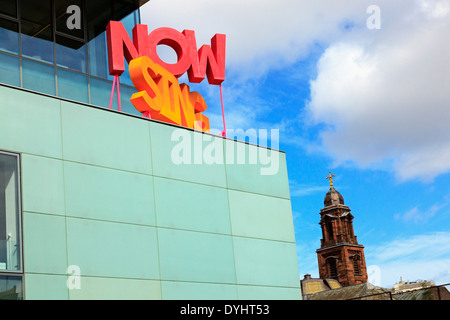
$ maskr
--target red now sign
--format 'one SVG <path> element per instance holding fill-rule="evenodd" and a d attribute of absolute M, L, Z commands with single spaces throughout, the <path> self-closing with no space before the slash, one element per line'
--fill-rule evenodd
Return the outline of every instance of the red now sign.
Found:
<path fill-rule="evenodd" d="M 189 81 L 195 83 L 200 83 L 207 76 L 209 84 L 220 85 L 225 79 L 225 48 L 226 36 L 223 34 L 216 34 L 211 40 L 211 45 L 204 45 L 198 50 L 194 31 L 186 30 L 182 32 L 166 27 L 155 29 L 149 35 L 147 25 L 139 24 L 133 28 L 133 40 L 131 40 L 122 23 L 115 21 L 110 21 L 107 27 L 107 39 L 109 66 L 109 71 L 111 75 L 121 75 L 125 69 L 124 62 L 124 57 L 129 64 L 131 60 L 144 56 L 147 56 L 154 62 L 161 66 L 178 78 L 187 71 Z M 176 53 L 178 58 L 176 63 L 169 64 L 160 59 L 157 53 L 157 45 L 166 45 L 172 48 Z"/>

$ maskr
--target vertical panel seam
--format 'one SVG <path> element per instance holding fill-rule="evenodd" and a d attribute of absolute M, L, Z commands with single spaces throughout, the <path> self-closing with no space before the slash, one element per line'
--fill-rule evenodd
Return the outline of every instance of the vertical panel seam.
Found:
<path fill-rule="evenodd" d="M 223 139 L 223 159 L 225 175 L 225 184 L 227 192 L 226 194 L 227 198 L 228 206 L 228 214 L 230 225 L 230 234 L 232 247 L 233 261 L 234 267 L 236 296 L 238 300 L 239 298 L 238 281 L 237 277 L 236 258 L 235 251 L 234 238 L 232 225 L 231 212 L 230 200 L 229 193 L 228 176 L 227 172 L 226 153 L 226 145 L 228 141 L 227 139 Z"/>
<path fill-rule="evenodd" d="M 62 112 L 63 114 L 62 100 L 59 100 L 60 123 L 60 127 L 61 149 L 61 155 L 62 169 L 63 189 L 62 191 L 63 195 L 64 220 L 65 230 L 65 238 L 66 260 L 66 277 L 67 275 L 67 269 L 69 265 L 69 261 L 68 256 L 69 256 L 68 241 L 68 227 L 66 201 L 66 185 L 65 172 L 64 149 L 63 124 L 63 117 Z M 66 281 L 67 296 L 70 301 L 70 292 Z"/>
<path fill-rule="evenodd" d="M 153 174 L 154 172 L 153 154 L 152 149 L 152 140 L 151 127 L 151 123 L 152 122 L 148 121 L 148 129 L 149 139 L 150 147 L 149 145 L 150 157 L 151 168 L 152 186 L 153 205 L 154 211 L 155 223 L 156 243 L 158 262 L 158 269 L 160 289 L 160 296 L 162 301 L 163 299 L 163 290 L 162 286 L 161 267 L 160 245 L 159 242 L 159 228 L 157 218 L 156 196 L 155 191 L 155 178 Z"/>

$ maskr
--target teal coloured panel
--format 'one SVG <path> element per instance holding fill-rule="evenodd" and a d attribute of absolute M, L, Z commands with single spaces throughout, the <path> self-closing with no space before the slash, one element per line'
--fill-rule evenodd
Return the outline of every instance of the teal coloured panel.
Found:
<path fill-rule="evenodd" d="M 238 298 L 241 300 L 301 300 L 301 291 L 300 287 L 298 288 L 267 287 L 265 286 L 251 286 L 237 285 Z M 270 313 L 270 304 L 269 306 L 269 315 Z"/>
<path fill-rule="evenodd" d="M 194 281 L 199 282 L 228 283 L 235 283 L 236 279 L 235 276 L 233 252 L 232 241 L 231 236 L 207 233 L 195 232 L 171 229 L 158 228 L 158 238 L 160 257 L 161 280 Z"/>
<path fill-rule="evenodd" d="M 237 237 L 233 237 L 234 252 L 235 258 L 237 284 L 289 287 L 299 287 L 299 276 L 296 249 L 295 243 L 284 242 L 247 238 Z"/>
<path fill-rule="evenodd" d="M 162 289 L 162 298 L 165 300 L 187 300 L 185 299 L 194 300 L 236 300 L 238 296 L 237 293 L 236 285 L 232 284 L 220 284 L 204 283 L 190 282 L 168 281 L 161 281 Z"/>
<path fill-rule="evenodd" d="M 79 283 L 80 287 L 69 290 L 69 296 L 70 300 L 161 300 L 161 286 L 160 281 L 154 280 L 133 279 L 115 278 L 89 277 L 82 276 Z"/>
<path fill-rule="evenodd" d="M 23 217 L 24 262 L 24 268 L 25 272 L 56 274 L 66 274 L 67 270 L 66 237 L 66 233 L 65 218 L 60 216 L 39 214 L 34 213 L 24 212 Z"/>
<path fill-rule="evenodd" d="M 238 190 L 290 199 L 289 188 L 285 154 L 278 151 L 230 140 L 226 140 L 224 149 L 228 188 Z"/>
<path fill-rule="evenodd" d="M 73 218 L 67 217 L 67 243 L 68 261 L 69 265 L 74 265 L 79 266 L 82 276 L 96 276 L 126 278 L 153 279 L 159 279 L 159 264 L 156 231 L 154 227 L 141 226 L 137 225 Z"/>
<path fill-rule="evenodd" d="M 122 114 L 62 101 L 61 104 L 62 109 L 63 141 L 64 159 L 83 163 L 148 174 L 152 174 L 149 131 L 148 122 Z"/>
<path fill-rule="evenodd" d="M 284 241 L 295 242 L 295 237 L 294 233 L 293 220 L 290 200 L 262 195 L 232 190 L 228 190 L 232 232 L 233 236 L 234 235 Z"/>
<path fill-rule="evenodd" d="M 153 182 L 153 177 L 151 176 L 112 169 L 70 162 L 66 161 L 64 164 L 64 170 L 66 197 L 66 215 L 70 216 L 94 219 L 149 225 L 156 225 L 154 205 Z"/>
<path fill-rule="evenodd" d="M 26 154 L 22 154 L 22 168 L 23 210 L 28 211 L 61 215 L 64 215 L 65 211 L 64 196 L 63 165 L 62 161 L 44 157 L 34 156 Z"/>
<path fill-rule="evenodd" d="M 0 130 L 0 148 L 8 150 L 52 157 L 61 158 L 62 154 L 61 132 L 60 109 L 60 101 L 56 99 L 11 88 L 0 86 L 0 117 L 1 121 Z"/>
<path fill-rule="evenodd" d="M 67 283 L 67 276 L 63 275 L 34 274 L 33 274 L 31 273 L 25 273 L 25 300 L 68 300 L 69 298 Z"/>
<path fill-rule="evenodd" d="M 228 208 L 228 198 L 226 189 L 210 186 L 197 184 L 176 180 L 155 177 L 155 191 L 156 207 L 158 226 L 208 232 L 218 233 L 231 234 L 229 213 Z"/>
<path fill-rule="evenodd" d="M 178 127 L 155 122 L 151 122 L 150 127 L 152 146 L 152 155 L 154 175 L 157 176 L 205 184 L 222 187 L 226 187 L 225 169 L 223 159 L 223 138 Z"/>

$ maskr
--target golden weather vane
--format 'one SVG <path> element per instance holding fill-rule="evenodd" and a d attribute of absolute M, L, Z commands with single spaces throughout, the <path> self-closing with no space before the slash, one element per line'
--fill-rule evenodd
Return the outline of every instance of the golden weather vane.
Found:
<path fill-rule="evenodd" d="M 330 187 L 331 188 L 333 188 L 333 182 L 332 178 L 336 176 L 334 175 L 332 175 L 330 171 L 329 173 L 329 176 L 326 177 L 326 179 L 329 179 Z"/>

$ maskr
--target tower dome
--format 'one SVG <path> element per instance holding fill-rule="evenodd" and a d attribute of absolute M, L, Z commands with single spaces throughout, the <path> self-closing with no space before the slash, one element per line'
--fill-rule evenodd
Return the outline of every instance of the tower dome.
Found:
<path fill-rule="evenodd" d="M 330 187 L 330 188 L 326 195 L 324 199 L 324 206 L 326 207 L 334 205 L 344 205 L 344 200 L 342 196 L 334 187 Z"/>

